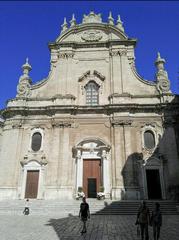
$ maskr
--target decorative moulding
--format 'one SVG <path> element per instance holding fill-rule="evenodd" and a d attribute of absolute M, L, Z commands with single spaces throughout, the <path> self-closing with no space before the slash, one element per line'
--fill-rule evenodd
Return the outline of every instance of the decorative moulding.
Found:
<path fill-rule="evenodd" d="M 111 122 L 112 126 L 122 126 L 126 125 L 130 126 L 131 125 L 133 121 L 129 119 L 123 119 L 123 120 L 116 118 L 112 119 Z"/>
<path fill-rule="evenodd" d="M 91 78 L 92 79 L 96 77 L 100 79 L 102 81 L 106 80 L 105 79 L 105 75 L 104 77 L 102 74 L 95 70 L 91 73 L 91 71 L 89 70 L 83 74 L 78 80 L 80 82 L 84 81 L 84 80 L 89 78 L 90 79 Z"/>
<path fill-rule="evenodd" d="M 71 99 L 75 100 L 77 98 L 73 95 L 71 94 L 67 94 L 63 95 L 61 94 L 57 94 L 53 96 L 52 99 L 52 100 L 59 99 Z"/>
<path fill-rule="evenodd" d="M 23 159 L 23 160 L 20 161 L 21 165 L 23 166 L 28 164 L 33 161 L 34 161 L 41 165 L 46 165 L 48 162 L 44 153 L 40 152 L 40 153 L 31 154 L 31 153 L 25 155 Z"/>

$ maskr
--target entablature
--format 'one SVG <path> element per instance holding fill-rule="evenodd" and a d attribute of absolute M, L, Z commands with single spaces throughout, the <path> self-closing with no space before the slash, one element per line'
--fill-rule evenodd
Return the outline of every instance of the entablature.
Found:
<path fill-rule="evenodd" d="M 17 115 L 25 116 L 36 115 L 44 115 L 51 116 L 55 114 L 60 113 L 58 114 L 67 113 L 72 115 L 81 114 L 103 114 L 108 115 L 112 114 L 116 112 L 120 113 L 123 112 L 127 112 L 132 114 L 139 113 L 145 113 L 170 114 L 176 117 L 179 113 L 179 104 L 175 103 L 161 104 L 157 104 L 153 103 L 155 104 L 111 104 L 94 106 L 78 105 L 54 105 L 56 106 L 51 105 L 38 107 L 39 106 L 33 107 L 34 106 L 29 107 L 25 106 L 19 106 L 8 107 L 2 111 L 2 115 L 4 119 L 11 118 Z"/>

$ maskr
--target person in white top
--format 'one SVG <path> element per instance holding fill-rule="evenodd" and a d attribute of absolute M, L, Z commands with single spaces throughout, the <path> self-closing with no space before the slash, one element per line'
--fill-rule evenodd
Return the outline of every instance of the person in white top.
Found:
<path fill-rule="evenodd" d="M 23 213 L 25 215 L 29 215 L 29 199 L 26 199 L 25 206 Z"/>

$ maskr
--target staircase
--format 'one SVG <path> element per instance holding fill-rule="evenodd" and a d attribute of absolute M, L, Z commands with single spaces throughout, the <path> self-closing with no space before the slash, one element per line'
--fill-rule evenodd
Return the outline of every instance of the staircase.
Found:
<path fill-rule="evenodd" d="M 110 203 L 112 204 L 107 205 L 102 209 L 101 210 L 96 212 L 95 214 L 98 215 L 136 215 L 138 211 L 139 206 L 141 202 L 142 201 L 114 201 Z M 177 206 L 176 208 L 177 203 L 173 201 L 156 201 L 160 203 L 160 206 L 162 214 L 167 215 L 175 215 L 179 214 L 179 212 L 177 212 Z M 150 212 L 154 209 L 155 205 L 155 201 L 146 201 L 146 203 L 150 210 Z"/>
<path fill-rule="evenodd" d="M 64 217 L 69 216 L 78 216 L 79 212 L 79 208 L 81 201 L 79 200 L 31 200 L 29 201 L 30 205 L 30 215 L 56 215 Z M 87 199 L 88 204 L 89 202 L 90 210 L 91 214 L 96 215 L 136 215 L 141 201 L 119 201 L 105 200 Z M 5 200 L 0 202 L 0 215 L 22 215 L 24 208 L 25 204 L 25 200 Z M 158 201 L 161 206 L 161 210 L 164 215 L 175 215 L 179 214 L 176 207 L 177 203 L 173 201 Z M 154 201 L 146 201 L 147 205 L 151 211 L 154 207 L 155 203 Z"/>

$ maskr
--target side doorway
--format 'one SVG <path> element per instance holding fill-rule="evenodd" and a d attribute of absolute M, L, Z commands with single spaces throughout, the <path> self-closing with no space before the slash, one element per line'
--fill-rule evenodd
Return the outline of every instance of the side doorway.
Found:
<path fill-rule="evenodd" d="M 161 185 L 160 174 L 159 169 L 146 169 L 146 175 L 147 187 L 148 199 L 154 200 L 155 199 L 162 199 L 162 194 Z"/>
<path fill-rule="evenodd" d="M 27 173 L 26 183 L 25 194 L 25 198 L 37 198 L 38 192 L 39 175 L 39 170 L 28 170 Z"/>

